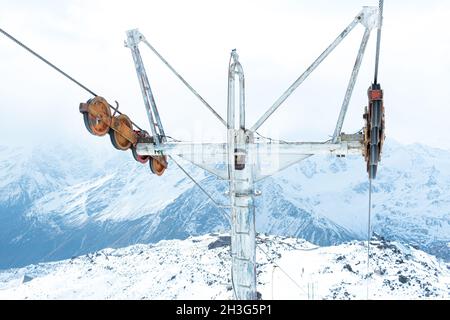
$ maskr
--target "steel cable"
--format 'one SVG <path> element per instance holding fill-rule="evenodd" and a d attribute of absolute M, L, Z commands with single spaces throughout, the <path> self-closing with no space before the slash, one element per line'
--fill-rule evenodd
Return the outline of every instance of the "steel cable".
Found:
<path fill-rule="evenodd" d="M 85 86 L 62 70 L 49 61 L 33 50 L 4 30 L 0 28 L 0 32 L 2 33 L 11 40 L 20 46 L 39 59 L 55 70 L 74 83 L 89 93 L 94 96 L 98 96 L 97 94 L 90 89 Z M 111 106 L 113 105 L 108 104 L 111 109 L 112 109 L 119 114 L 123 114 L 118 110 L 118 108 Z M 131 121 L 134 126 L 138 129 L 142 131 L 143 131 L 140 127 L 133 122 Z"/>

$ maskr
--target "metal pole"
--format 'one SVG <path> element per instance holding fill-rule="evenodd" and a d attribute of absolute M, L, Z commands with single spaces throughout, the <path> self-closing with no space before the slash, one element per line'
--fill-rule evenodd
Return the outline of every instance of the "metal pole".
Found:
<path fill-rule="evenodd" d="M 176 71 L 159 53 L 144 37 L 142 40 L 158 57 L 178 78 L 205 106 L 218 118 L 220 122 L 222 122 L 226 127 L 226 123 L 225 121 L 212 107 L 198 92 Z"/>
<path fill-rule="evenodd" d="M 242 67 L 240 63 L 239 63 L 235 66 L 238 68 L 239 72 L 240 96 L 240 129 L 245 130 L 245 80 Z"/>
<path fill-rule="evenodd" d="M 127 32 L 129 40 L 131 38 L 132 43 L 132 47 L 135 47 L 135 51 L 132 50 L 138 61 L 139 65 L 139 74 L 144 90 L 145 90 L 150 103 L 150 107 L 151 107 L 158 131 L 158 133 L 162 140 L 161 142 L 166 142 L 165 134 L 153 94 L 150 85 L 146 71 L 138 47 L 139 42 L 145 39 L 143 35 L 136 29 Z"/>
<path fill-rule="evenodd" d="M 233 71 L 234 67 L 233 56 L 234 49 L 230 56 L 228 75 L 227 113 L 227 159 L 228 167 L 229 191 L 231 207 L 232 208 L 231 215 L 231 251 L 232 261 L 231 276 L 233 292 L 233 297 L 238 300 L 238 294 L 236 290 L 235 276 L 234 273 L 239 271 L 235 267 L 234 259 L 233 259 L 236 243 L 235 237 L 236 223 L 237 225 L 236 217 L 234 210 L 235 186 L 233 182 L 235 181 L 234 153 L 235 139 L 235 95 L 234 76 Z"/>
<path fill-rule="evenodd" d="M 231 182 L 233 177 L 234 167 L 234 153 L 235 137 L 234 139 L 235 131 L 235 81 L 233 72 L 234 68 L 234 62 L 232 62 L 233 52 L 236 50 L 233 50 L 231 54 L 230 59 L 228 77 L 228 90 L 227 113 L 227 130 L 228 168 L 228 176 Z M 230 188 L 234 187 L 230 182 Z M 230 195 L 232 195 L 232 189 L 230 189 Z"/>
<path fill-rule="evenodd" d="M 346 92 L 337 123 L 335 129 L 332 140 L 333 143 L 336 143 L 341 132 L 343 124 L 352 94 L 360 68 L 370 35 L 371 30 L 367 27 L 363 36 L 357 57 L 355 63 L 348 85 Z"/>
<path fill-rule="evenodd" d="M 344 30 L 333 42 L 312 64 L 282 95 L 265 113 L 256 123 L 252 126 L 251 131 L 256 131 L 277 109 L 301 84 L 322 62 L 341 42 L 354 28 L 361 20 L 364 13 L 362 11 Z"/>
<path fill-rule="evenodd" d="M 158 137 L 160 133 L 157 129 L 155 125 L 151 104 L 155 103 L 148 80 L 146 76 L 144 67 L 139 50 L 138 45 L 138 41 L 136 38 L 138 31 L 136 30 L 127 31 L 127 39 L 126 46 L 131 49 L 132 54 L 139 82 L 141 89 L 148 118 L 152 135 L 155 137 L 155 142 L 158 146 L 160 142 Z"/>
<path fill-rule="evenodd" d="M 243 127 L 243 119 L 245 112 L 245 106 L 244 77 L 242 68 L 239 63 L 237 53 L 233 49 L 230 59 L 228 81 L 228 110 L 227 114 L 228 142 L 228 163 L 230 184 L 231 212 L 231 248 L 232 268 L 231 273 L 234 298 L 240 300 L 254 300 L 257 298 L 256 289 L 256 243 L 255 220 L 255 211 L 253 203 L 253 160 L 249 158 L 254 154 L 250 150 L 250 146 L 253 142 L 252 136 L 248 136 Z M 235 79 L 237 73 L 240 79 L 239 93 L 240 109 L 240 128 L 236 130 L 235 121 Z M 245 150 L 236 150 L 236 145 L 245 146 Z M 237 164 L 238 152 L 240 160 L 245 159 L 242 168 L 242 163 Z"/>
<path fill-rule="evenodd" d="M 237 70 L 236 72 L 239 76 L 239 100 L 240 112 L 239 125 L 240 129 L 245 130 L 245 81 L 243 69 L 239 61 L 237 61 L 235 67 Z"/>
<path fill-rule="evenodd" d="M 252 160 L 248 159 L 253 153 L 246 153 L 246 161 L 244 169 L 240 170 L 235 170 L 234 180 L 230 183 L 234 185 L 234 191 L 232 197 L 232 235 L 231 239 L 232 271 L 235 298 L 241 300 L 257 300 L 256 285 L 256 243 L 255 220 L 255 210 L 253 198 L 253 169 Z M 239 129 L 238 140 L 240 142 L 246 138 L 245 133 Z"/>
<path fill-rule="evenodd" d="M 230 129 L 234 129 L 235 127 L 235 82 L 234 69 L 235 63 L 233 59 L 233 56 L 235 52 L 235 48 L 231 53 L 229 65 L 228 78 L 228 90 L 227 113 L 227 128 Z"/>

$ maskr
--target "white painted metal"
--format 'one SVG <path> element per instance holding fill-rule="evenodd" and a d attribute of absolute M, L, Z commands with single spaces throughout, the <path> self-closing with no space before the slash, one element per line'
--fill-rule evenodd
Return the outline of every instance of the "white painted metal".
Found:
<path fill-rule="evenodd" d="M 228 168 L 231 209 L 231 249 L 232 269 L 231 273 L 233 289 L 235 299 L 255 300 L 257 298 L 256 291 L 256 245 L 255 212 L 253 194 L 253 161 L 249 160 L 251 154 L 249 149 L 253 141 L 252 134 L 245 131 L 245 90 L 243 69 L 239 61 L 239 57 L 235 49 L 231 53 L 228 77 L 228 96 L 227 117 L 228 139 Z M 236 129 L 235 116 L 235 80 L 237 75 L 239 79 L 239 127 Z"/>
<path fill-rule="evenodd" d="M 370 29 L 366 28 L 361 43 L 353 70 L 351 75 L 345 95 L 341 108 L 341 109 L 336 126 L 332 139 L 333 143 L 336 143 L 340 135 L 345 117 L 350 101 L 356 81 L 367 45 L 370 35 Z"/>
<path fill-rule="evenodd" d="M 204 105 L 218 118 L 220 122 L 224 124 L 226 127 L 226 122 L 199 93 L 181 76 L 159 53 L 141 34 L 142 37 L 141 41 L 149 47 L 158 57 L 179 79 Z"/>
<path fill-rule="evenodd" d="M 150 85 L 140 53 L 138 46 L 140 42 L 144 39 L 143 35 L 136 29 L 127 31 L 127 39 L 124 45 L 131 50 L 137 74 L 143 97 L 150 126 L 151 132 L 157 146 L 158 145 L 165 140 L 165 134 L 159 115 Z"/>
<path fill-rule="evenodd" d="M 361 23 L 371 30 L 371 24 L 377 21 L 378 11 L 378 7 L 364 7 L 363 9 L 355 18 L 333 42 L 311 65 L 280 97 L 251 128 L 251 131 L 256 131 L 281 105 L 308 77 L 325 59 L 341 42 L 355 27 L 359 23 Z"/>
<path fill-rule="evenodd" d="M 361 154 L 362 142 L 362 135 L 355 135 L 351 137 L 351 140 L 344 141 L 340 139 L 337 143 L 325 142 L 301 142 L 279 143 L 260 143 L 256 142 L 250 143 L 238 143 L 234 144 L 237 149 L 244 149 L 247 151 L 235 152 L 236 155 L 243 155 L 249 152 L 255 154 L 253 161 L 257 163 L 259 158 L 270 156 L 275 157 L 280 154 L 295 155 L 328 155 L 341 156 Z M 223 163 L 228 163 L 227 158 L 228 150 L 227 143 L 201 143 L 179 142 L 167 142 L 158 146 L 149 143 L 137 143 L 137 153 L 141 155 L 150 155 L 154 156 L 163 154 L 180 156 L 189 155 L 193 156 L 190 161 L 210 164 Z"/>
<path fill-rule="evenodd" d="M 243 69 L 235 49 L 231 53 L 228 76 L 227 127 L 227 143 L 203 143 L 165 142 L 160 144 L 138 143 L 136 147 L 137 154 L 154 156 L 161 155 L 177 155 L 229 182 L 229 192 L 231 203 L 231 235 L 232 281 L 235 299 L 257 299 L 256 282 L 256 264 L 255 217 L 254 196 L 261 194 L 254 189 L 254 183 L 308 157 L 319 154 L 341 156 L 356 154 L 361 155 L 363 147 L 362 134 L 346 135 L 340 133 L 350 98 L 371 30 L 376 26 L 378 19 L 378 7 L 365 7 L 354 20 L 322 54 L 291 86 L 255 124 L 249 131 L 245 126 L 245 82 Z M 358 23 L 362 23 L 366 29 L 347 90 L 333 139 L 327 142 L 255 142 L 254 133 L 264 122 L 333 50 Z M 132 30 L 128 32 L 128 46 L 132 48 L 134 58 L 140 56 L 137 47 L 138 40 L 144 41 L 181 80 L 197 95 L 195 90 L 186 83 L 178 74 L 141 35 Z M 236 125 L 236 106 L 235 82 L 237 77 L 239 81 L 239 119 Z M 145 72 L 140 63 L 135 63 L 140 79 Z M 140 81 L 145 100 L 147 87 Z M 136 39 L 136 34 L 141 37 Z"/>

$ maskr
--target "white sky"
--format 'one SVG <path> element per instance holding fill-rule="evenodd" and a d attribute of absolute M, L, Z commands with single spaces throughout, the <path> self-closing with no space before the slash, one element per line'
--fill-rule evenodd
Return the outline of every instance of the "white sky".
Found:
<path fill-rule="evenodd" d="M 114 1 L 0 0 L 0 26 L 112 103 L 118 99 L 122 111 L 147 129 L 147 121 L 130 51 L 123 46 L 126 30 L 138 27 L 153 45 L 213 106 L 225 119 L 226 113 L 227 66 L 230 50 L 236 47 L 245 71 L 247 91 L 247 125 L 251 126 L 349 23 L 364 5 L 377 5 L 377 0 L 255 1 Z M 450 148 L 450 35 L 450 1 L 402 1 L 386 0 L 381 59 L 380 80 L 385 92 L 387 136 L 405 143 L 419 142 L 443 148 Z M 91 96 L 0 34 L 0 144 L 62 140 L 109 144 L 109 139 L 90 136 L 85 129 L 77 107 Z M 325 140 L 333 131 L 364 28 L 359 25 L 338 48 L 258 131 L 272 137 L 298 141 Z M 146 47 L 142 47 L 144 61 L 167 134 L 181 139 L 210 141 L 225 138 L 224 127 L 209 112 L 153 55 Z M 366 91 L 373 78 L 375 37 L 373 32 L 343 128 L 345 132 L 354 132 L 361 128 L 363 108 L 367 103 Z"/>

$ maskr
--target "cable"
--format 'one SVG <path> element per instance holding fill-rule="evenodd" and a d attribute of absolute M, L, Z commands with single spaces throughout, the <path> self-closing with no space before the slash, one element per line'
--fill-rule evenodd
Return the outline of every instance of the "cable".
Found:
<path fill-rule="evenodd" d="M 369 279 L 370 259 L 370 249 L 371 229 L 371 216 L 372 196 L 372 178 L 369 178 L 369 198 L 368 219 L 367 240 L 367 261 L 366 282 L 366 298 L 368 301 L 369 297 Z"/>
<path fill-rule="evenodd" d="M 179 140 L 170 136 L 166 135 L 162 137 L 164 138 L 168 138 L 172 140 L 174 142 L 184 142 L 181 140 Z"/>
<path fill-rule="evenodd" d="M 257 244 L 257 247 L 265 254 L 269 261 L 281 270 L 289 279 L 290 280 L 304 293 L 307 294 L 307 293 L 292 277 L 278 264 L 272 259 L 266 251 L 262 248 L 260 244 Z"/>
<path fill-rule="evenodd" d="M 231 226 L 231 219 L 228 213 L 223 209 L 223 205 L 221 205 L 215 201 L 209 193 L 191 176 L 171 155 L 169 155 L 169 157 L 185 174 L 188 177 L 204 192 L 207 196 L 216 206 L 219 210 L 220 213 L 224 216 Z M 237 297 L 236 289 L 234 284 L 233 273 L 233 269 L 231 272 L 231 278 L 232 286 L 234 297 Z"/>
<path fill-rule="evenodd" d="M 226 219 L 230 224 L 231 227 L 231 219 L 228 213 L 223 209 L 223 205 L 221 205 L 213 199 L 211 195 L 190 175 L 173 157 L 169 155 L 169 157 L 185 174 L 188 177 L 199 187 L 216 206 L 219 210 L 219 211 Z M 231 280 L 234 297 L 237 297 L 236 287 L 235 289 L 233 274 L 233 269 L 231 272 Z"/>
<path fill-rule="evenodd" d="M 231 226 L 231 219 L 228 213 L 223 209 L 224 205 L 222 205 L 215 201 L 209 193 L 192 177 L 171 155 L 168 155 L 169 158 L 183 171 L 185 175 L 191 179 L 203 192 L 217 207 L 220 211 L 226 218 L 230 224 Z"/>
<path fill-rule="evenodd" d="M 272 273 L 272 283 L 271 287 L 272 291 L 272 299 L 270 300 L 274 300 L 274 273 L 277 267 L 278 266 L 273 266 Z"/>
<path fill-rule="evenodd" d="M 63 71 L 59 68 L 37 53 L 15 38 L 11 35 L 2 29 L 0 27 L 0 32 L 2 33 L 17 44 L 29 52 L 54 69 L 73 82 L 91 94 L 95 96 L 99 96 L 98 95 L 88 88 Z"/>
<path fill-rule="evenodd" d="M 255 132 L 256 134 L 262 138 L 268 140 L 272 143 L 272 141 L 275 142 L 282 144 L 294 144 L 297 142 L 292 142 L 288 141 L 275 139 L 268 137 L 262 135 L 256 131 Z"/>
<path fill-rule="evenodd" d="M 151 44 L 144 38 L 142 40 L 154 53 L 178 78 L 203 104 L 217 117 L 220 122 L 222 122 L 227 128 L 227 123 L 211 106 L 185 79 L 167 62 Z"/>
<path fill-rule="evenodd" d="M 194 182 L 217 207 L 220 211 L 227 219 L 231 226 L 231 221 L 228 213 L 224 210 L 222 205 L 215 201 L 209 193 L 189 174 L 170 154 L 168 157 Z M 291 281 L 302 291 L 306 294 L 306 292 L 287 272 L 277 263 L 276 263 L 262 247 L 260 244 L 255 244 L 266 256 L 268 260 L 282 271 L 288 278 Z M 237 297 L 233 278 L 233 274 L 231 274 L 231 277 L 233 292 L 236 298 Z M 304 249 L 305 251 L 314 250 L 318 249 L 319 247 L 309 249 Z M 255 132 L 259 135 L 264 138 L 272 140 L 272 139 L 264 137 L 257 132 Z"/>
<path fill-rule="evenodd" d="M 142 225 L 138 224 L 135 225 L 135 226 L 127 231 L 117 238 L 114 242 L 107 246 L 114 248 L 121 241 L 130 235 L 138 232 L 141 227 L 142 229 Z M 136 240 L 133 242 L 129 242 L 129 244 L 126 243 L 128 242 L 125 242 L 125 245 L 129 246 L 130 245 L 134 245 L 140 241 L 142 240 L 142 238 L 136 237 Z M 132 239 L 127 239 L 130 240 Z"/>
<path fill-rule="evenodd" d="M 260 132 L 255 131 L 256 134 L 262 138 L 270 141 L 271 142 L 276 142 L 282 144 L 297 144 L 297 142 L 283 140 L 279 140 L 264 136 L 259 133 Z M 355 135 L 361 133 L 363 130 L 363 128 L 361 129 L 350 135 Z M 332 139 L 329 139 L 321 142 L 320 143 L 324 144 L 328 143 L 332 141 Z"/>
<path fill-rule="evenodd" d="M 98 96 L 97 94 L 90 89 L 85 86 L 75 79 L 62 70 L 30 48 L 8 33 L 4 30 L 0 28 L 0 32 L 2 33 L 11 40 L 26 50 L 39 59 L 71 81 L 89 93 L 94 96 Z M 108 104 L 111 109 L 120 114 L 122 114 L 118 109 L 109 104 Z M 131 121 L 134 126 L 141 131 L 143 131 L 140 127 L 133 122 Z"/>
<path fill-rule="evenodd" d="M 368 218 L 367 241 L 367 272 L 366 279 L 366 299 L 369 300 L 369 280 L 370 258 L 370 240 L 372 235 L 371 230 L 371 219 L 372 197 L 372 177 L 369 172 L 369 199 Z M 377 35 L 376 52 L 375 65 L 374 80 L 374 84 L 378 84 L 378 74 L 380 53 L 381 39 L 381 34 L 383 18 L 383 12 L 384 2 L 383 0 L 379 0 L 379 17 Z"/>
<path fill-rule="evenodd" d="M 51 257 L 54 253 L 58 253 L 58 252 L 61 248 L 72 240 L 74 240 L 78 232 L 88 225 L 88 223 L 94 220 L 94 216 L 88 216 L 88 217 L 81 225 L 76 227 L 76 229 L 72 230 L 65 239 L 65 240 L 58 244 L 54 249 L 44 256 L 40 258 L 39 262 L 38 263 L 44 262 L 49 258 L 53 258 Z M 77 251 L 71 255 L 75 256 L 79 255 L 79 254 L 81 250 L 81 246 Z"/>

